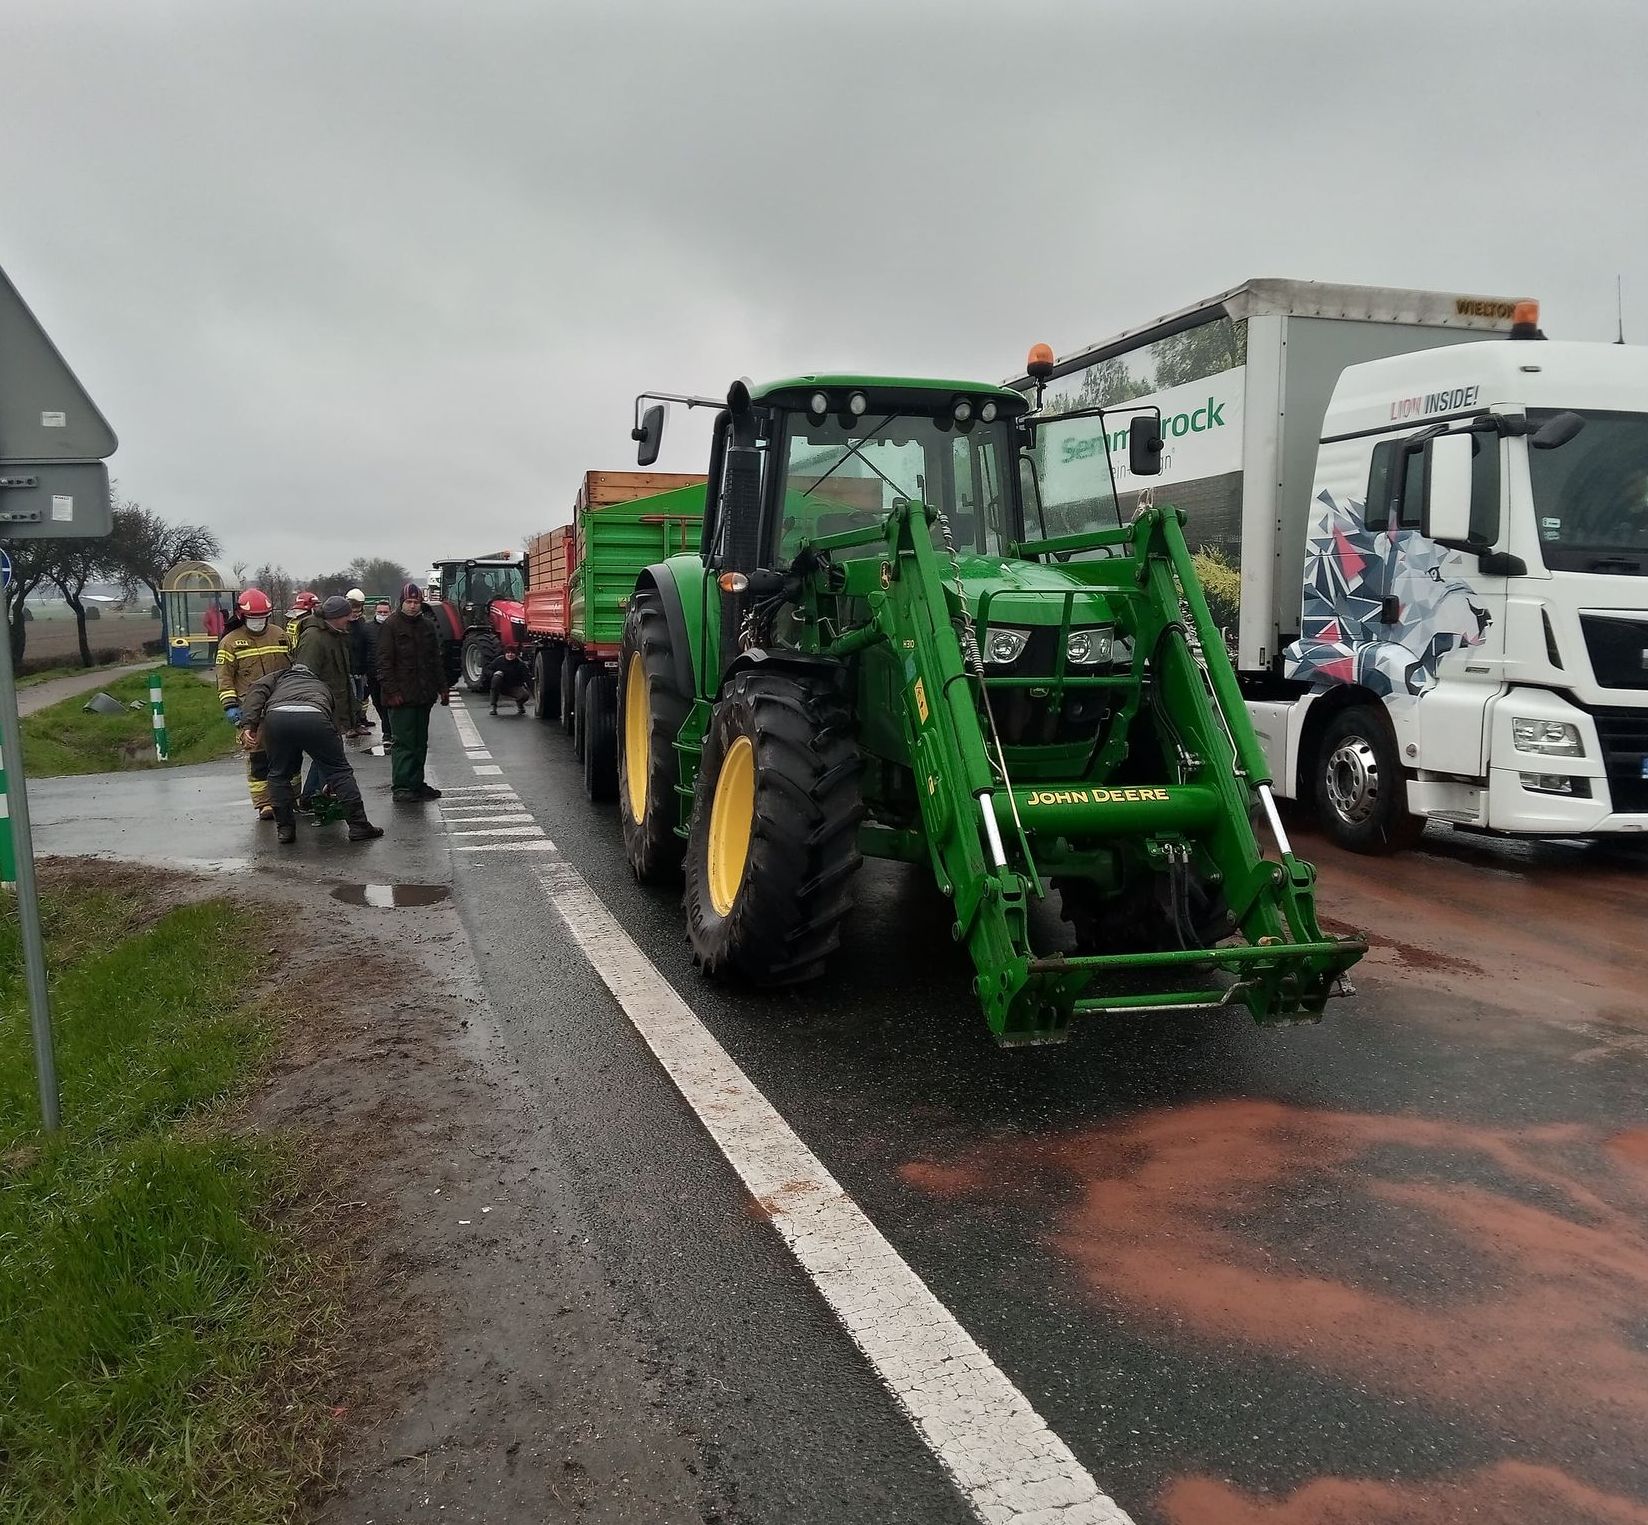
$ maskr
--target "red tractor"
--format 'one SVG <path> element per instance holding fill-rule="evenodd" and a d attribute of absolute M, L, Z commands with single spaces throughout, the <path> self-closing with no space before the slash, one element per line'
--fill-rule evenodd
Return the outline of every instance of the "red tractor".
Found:
<path fill-rule="evenodd" d="M 486 669 L 503 650 L 523 651 L 527 642 L 523 602 L 527 563 L 523 555 L 510 553 L 435 562 L 431 590 L 435 595 L 430 605 L 441 637 L 447 680 L 455 683 L 460 677 L 472 692 L 484 689 Z"/>

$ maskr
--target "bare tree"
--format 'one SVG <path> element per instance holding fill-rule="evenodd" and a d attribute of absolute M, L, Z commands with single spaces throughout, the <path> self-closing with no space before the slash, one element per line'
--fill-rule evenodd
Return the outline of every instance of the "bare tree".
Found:
<path fill-rule="evenodd" d="M 83 592 L 88 582 L 109 570 L 110 545 L 106 538 L 84 538 L 76 537 L 44 542 L 47 547 L 46 576 L 59 590 L 75 614 L 80 658 L 83 668 L 92 665 Z"/>
<path fill-rule="evenodd" d="M 6 591 L 5 604 L 14 670 L 18 668 L 23 660 L 26 644 L 26 599 L 49 576 L 53 541 L 47 540 L 26 539 L 3 542 L 12 564 L 12 579 Z"/>
<path fill-rule="evenodd" d="M 109 540 L 108 568 L 129 596 L 139 585 L 148 589 L 155 603 L 162 608 L 162 643 L 169 637 L 160 587 L 168 570 L 181 560 L 205 560 L 221 552 L 220 542 L 209 528 L 199 525 L 173 525 L 134 501 L 127 501 L 114 506 L 114 528 Z"/>

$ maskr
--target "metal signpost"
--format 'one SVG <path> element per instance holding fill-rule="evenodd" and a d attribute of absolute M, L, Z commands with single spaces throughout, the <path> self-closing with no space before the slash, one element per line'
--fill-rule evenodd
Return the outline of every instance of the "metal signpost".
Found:
<path fill-rule="evenodd" d="M 106 459 L 117 446 L 114 434 L 6 276 L 0 270 L 0 537 L 8 540 L 107 536 L 113 527 Z M 41 930 L 9 625 L 0 646 L 0 787 L 13 859 L 8 879 L 14 876 L 43 1125 L 54 1132 L 61 1123 L 45 959 Z M 9 585 L 11 566 L 7 556 L 3 567 Z"/>

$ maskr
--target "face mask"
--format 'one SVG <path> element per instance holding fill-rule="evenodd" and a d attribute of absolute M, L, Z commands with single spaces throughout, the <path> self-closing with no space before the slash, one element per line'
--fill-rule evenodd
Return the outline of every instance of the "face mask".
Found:
<path fill-rule="evenodd" d="M 245 619 L 246 628 L 254 633 L 261 633 L 267 626 L 267 617 L 261 616 L 250 616 Z"/>
<path fill-rule="evenodd" d="M 377 612 L 374 617 L 376 622 L 380 624 L 386 622 L 388 618 L 388 614 L 383 612 Z"/>

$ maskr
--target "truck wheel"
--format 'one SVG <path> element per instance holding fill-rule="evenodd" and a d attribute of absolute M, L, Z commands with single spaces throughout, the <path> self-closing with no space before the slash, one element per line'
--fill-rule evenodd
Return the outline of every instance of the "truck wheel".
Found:
<path fill-rule="evenodd" d="M 603 803 L 613 799 L 617 789 L 615 680 L 612 674 L 591 672 L 580 702 L 580 728 L 582 737 L 585 793 L 592 802 Z"/>
<path fill-rule="evenodd" d="M 562 656 L 559 692 L 559 710 L 562 729 L 569 736 L 574 736 L 575 718 L 576 680 L 580 665 L 570 647 Z"/>
<path fill-rule="evenodd" d="M 585 727 L 587 692 L 590 683 L 595 675 L 595 670 L 586 664 L 581 664 L 577 669 L 573 686 L 572 719 L 571 727 L 575 757 L 581 761 L 585 754 L 586 731 Z"/>
<path fill-rule="evenodd" d="M 498 637 L 489 631 L 472 634 L 465 639 L 462 649 L 462 674 L 466 685 L 471 692 L 482 692 L 486 687 L 486 671 L 502 650 L 502 644 Z"/>
<path fill-rule="evenodd" d="M 686 858 L 685 904 L 694 959 L 712 977 L 735 972 L 759 984 L 780 985 L 816 978 L 839 943 L 842 923 L 851 906 L 850 879 L 861 863 L 856 834 L 863 810 L 858 783 L 860 765 L 847 709 L 834 695 L 788 674 L 741 674 L 716 707 L 705 742 L 696 785 Z"/>
<path fill-rule="evenodd" d="M 1329 839 L 1350 851 L 1372 854 L 1390 853 L 1414 845 L 1423 831 L 1423 820 L 1411 815 L 1406 808 L 1406 784 L 1394 736 L 1384 715 L 1370 706 L 1359 705 L 1346 709 L 1329 721 L 1316 758 L 1315 794 L 1318 817 Z"/>
<path fill-rule="evenodd" d="M 535 716 L 541 723 L 548 725 L 559 719 L 561 663 L 550 648 L 539 648 L 534 664 Z"/>
<path fill-rule="evenodd" d="M 625 849 L 637 880 L 642 883 L 669 883 L 678 878 L 685 844 L 675 829 L 680 815 L 676 787 L 679 775 L 674 742 L 690 710 L 690 700 L 679 692 L 674 678 L 670 630 L 660 601 L 656 593 L 637 593 L 631 600 L 623 632 L 618 681 L 619 748 L 618 757 L 618 799 Z"/>

